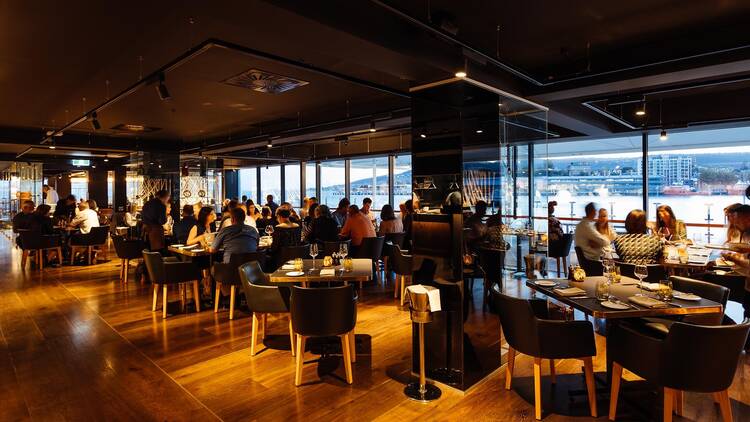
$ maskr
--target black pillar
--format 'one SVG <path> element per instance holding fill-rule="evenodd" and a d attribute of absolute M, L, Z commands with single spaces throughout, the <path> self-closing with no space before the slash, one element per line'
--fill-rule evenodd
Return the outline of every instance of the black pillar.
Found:
<path fill-rule="evenodd" d="M 232 198 L 239 197 L 239 171 L 231 169 L 233 170 L 224 170 L 223 173 L 224 174 L 225 198 Z"/>
<path fill-rule="evenodd" d="M 103 169 L 90 169 L 88 172 L 88 199 L 92 199 L 95 200 L 99 208 L 108 208 L 108 191 L 107 170 Z"/>
<path fill-rule="evenodd" d="M 126 212 L 127 203 L 126 180 L 127 170 L 123 167 L 116 167 L 114 170 L 114 194 L 113 192 L 114 208 L 115 212 Z"/>

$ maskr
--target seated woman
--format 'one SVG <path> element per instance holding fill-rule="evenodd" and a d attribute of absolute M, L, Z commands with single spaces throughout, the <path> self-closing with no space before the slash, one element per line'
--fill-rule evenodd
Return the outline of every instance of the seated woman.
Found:
<path fill-rule="evenodd" d="M 188 234 L 186 244 L 189 245 L 200 244 L 204 246 L 208 245 L 206 233 L 211 233 L 212 224 L 216 219 L 216 215 L 212 207 L 202 207 L 199 212 L 196 225 L 192 226 Z"/>
<path fill-rule="evenodd" d="M 607 238 L 611 241 L 615 239 L 617 235 L 614 231 L 609 223 L 608 214 L 607 210 L 604 208 L 600 208 L 598 212 L 598 217 L 595 223 L 595 227 L 598 232 Z"/>
<path fill-rule="evenodd" d="M 271 209 L 267 206 L 263 206 L 261 210 L 260 216 L 256 220 L 256 227 L 259 232 L 261 236 L 265 235 L 265 228 L 269 225 L 274 226 L 273 221 Z"/>
<path fill-rule="evenodd" d="M 381 210 L 381 222 L 379 228 L 378 235 L 380 236 L 384 235 L 388 233 L 402 233 L 404 230 L 403 225 L 403 221 L 395 216 L 394 208 L 389 204 L 384 204 Z"/>
<path fill-rule="evenodd" d="M 278 223 L 275 227 L 273 234 L 272 250 L 277 250 L 282 247 L 289 246 L 297 246 L 302 244 L 302 233 L 299 224 L 290 221 L 291 213 L 289 209 L 280 208 L 276 211 Z"/>
<path fill-rule="evenodd" d="M 646 215 L 644 211 L 637 209 L 630 212 L 627 216 L 625 222 L 625 226 L 627 234 L 618 236 L 614 239 L 615 249 L 622 262 L 634 264 L 650 264 L 657 263 L 662 251 L 662 247 L 660 239 L 656 236 L 649 234 L 649 230 L 646 219 Z"/>
<path fill-rule="evenodd" d="M 725 243 L 737 243 L 742 241 L 742 232 L 737 228 L 735 223 L 736 215 L 736 210 L 743 205 L 740 203 L 736 203 L 725 207 L 723 211 L 727 221 L 727 232 L 726 239 Z"/>
<path fill-rule="evenodd" d="M 495 250 L 508 250 L 509 246 L 505 240 L 503 234 L 503 229 L 502 216 L 499 214 L 493 214 L 487 220 L 487 228 L 484 247 Z"/>
<path fill-rule="evenodd" d="M 670 241 L 678 241 L 687 240 L 686 226 L 683 221 L 677 219 L 672 209 L 669 205 L 660 205 L 656 211 L 656 222 L 653 229 L 654 233 Z"/>
<path fill-rule="evenodd" d="M 316 217 L 315 212 L 318 206 L 317 204 L 312 204 L 312 206 L 308 207 L 308 215 L 302 219 L 302 225 L 303 226 L 302 233 L 302 237 L 309 242 L 309 238 L 311 234 L 313 226 L 314 221 Z"/>
<path fill-rule="evenodd" d="M 310 232 L 306 239 L 309 243 L 316 242 L 337 241 L 339 231 L 336 220 L 333 217 L 328 206 L 313 204 L 314 208 L 311 205 L 310 209 L 314 213 L 315 217 L 312 222 Z"/>

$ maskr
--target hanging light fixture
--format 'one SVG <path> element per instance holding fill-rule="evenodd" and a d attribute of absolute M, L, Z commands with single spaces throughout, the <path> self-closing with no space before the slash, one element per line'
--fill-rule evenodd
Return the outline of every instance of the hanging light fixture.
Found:
<path fill-rule="evenodd" d="M 267 142 L 267 145 L 266 145 L 268 149 L 272 148 L 273 146 L 272 140 L 270 138 Z"/>
<path fill-rule="evenodd" d="M 635 115 L 641 117 L 646 115 L 646 103 L 645 96 L 644 96 L 641 103 L 640 107 L 635 111 Z"/>
<path fill-rule="evenodd" d="M 666 141 L 668 138 L 667 131 L 664 129 L 662 129 L 660 133 L 659 139 L 662 141 Z"/>

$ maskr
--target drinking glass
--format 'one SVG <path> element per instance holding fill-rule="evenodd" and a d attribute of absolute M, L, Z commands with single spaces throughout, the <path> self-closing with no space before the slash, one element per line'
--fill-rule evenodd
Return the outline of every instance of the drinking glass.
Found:
<path fill-rule="evenodd" d="M 273 234 L 274 230 L 273 225 L 269 224 L 265 227 L 265 233 L 270 236 Z"/>
<path fill-rule="evenodd" d="M 635 265 L 634 274 L 639 280 L 639 286 L 640 292 L 635 296 L 646 296 L 643 292 L 643 279 L 648 277 L 648 270 L 647 266 L 642 264 Z"/>
<path fill-rule="evenodd" d="M 344 242 L 340 244 L 340 247 L 339 252 L 343 258 L 346 258 L 348 255 L 348 243 Z"/>
<path fill-rule="evenodd" d="M 673 297 L 673 289 L 672 282 L 668 279 L 660 280 L 659 298 L 666 302 L 670 302 Z"/>
<path fill-rule="evenodd" d="M 315 268 L 315 259 L 319 252 L 318 249 L 318 244 L 316 243 L 311 243 L 310 245 L 310 249 L 309 253 L 312 258 L 312 270 L 316 269 Z"/>

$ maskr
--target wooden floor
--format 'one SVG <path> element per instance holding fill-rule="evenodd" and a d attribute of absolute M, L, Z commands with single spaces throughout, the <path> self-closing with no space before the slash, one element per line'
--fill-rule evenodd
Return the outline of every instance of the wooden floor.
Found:
<path fill-rule="evenodd" d="M 287 319 L 269 319 L 270 346 L 252 358 L 249 351 L 250 317 L 240 310 L 230 322 L 227 311 L 175 314 L 164 320 L 151 310 L 151 290 L 132 282 L 125 287 L 118 282 L 119 260 L 88 267 L 49 268 L 42 271 L 20 269 L 20 254 L 6 238 L 0 236 L 0 267 L 6 272 L 0 280 L 0 420 L 77 420 L 228 420 L 375 420 L 422 421 L 466 419 L 515 421 L 533 420 L 533 405 L 519 395 L 531 376 L 531 360 L 525 356 L 517 359 L 515 381 L 518 390 L 505 391 L 503 387 L 504 376 L 500 370 L 465 394 L 444 387 L 442 399 L 426 405 L 407 400 L 402 391 L 409 377 L 411 332 L 408 311 L 399 308 L 391 290 L 372 286 L 360 304 L 356 330 L 358 359 L 354 367 L 354 384 L 345 384 L 343 365 L 335 353 L 317 363 L 315 351 L 326 345 L 312 345 L 313 351 L 308 353 L 301 387 L 294 387 L 294 362 L 288 349 Z M 750 361 L 744 354 L 730 394 L 736 421 L 750 420 Z M 718 410 L 708 396 L 687 393 L 684 420 L 707 421 L 718 420 Z M 566 360 L 557 363 L 557 374 L 580 374 L 580 363 Z M 591 420 L 548 413 L 544 420 Z M 595 362 L 595 369 L 602 372 L 605 364 L 600 356 Z M 522 289 L 517 281 L 506 286 L 510 291 Z M 603 356 L 604 342 L 598 338 L 598 350 Z M 604 416 L 607 402 L 600 402 L 600 414 Z M 617 420 L 639 419 L 626 415 Z"/>

